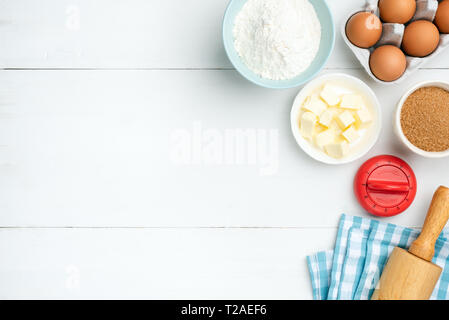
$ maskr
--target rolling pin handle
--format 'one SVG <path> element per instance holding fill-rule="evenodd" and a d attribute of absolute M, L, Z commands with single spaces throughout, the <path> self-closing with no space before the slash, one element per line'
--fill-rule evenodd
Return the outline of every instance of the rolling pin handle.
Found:
<path fill-rule="evenodd" d="M 435 251 L 435 244 L 441 232 L 449 219 L 449 188 L 440 186 L 435 193 L 428 211 L 421 234 L 412 244 L 409 250 L 409 252 L 416 256 L 425 260 L 430 261 L 433 259 Z"/>

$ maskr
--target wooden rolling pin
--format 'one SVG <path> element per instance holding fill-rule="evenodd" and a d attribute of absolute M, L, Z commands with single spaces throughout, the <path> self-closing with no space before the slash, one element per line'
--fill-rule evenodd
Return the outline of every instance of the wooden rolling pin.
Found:
<path fill-rule="evenodd" d="M 371 299 L 374 300 L 428 300 L 431 295 L 443 269 L 431 262 L 433 258 L 435 250 L 435 244 L 442 230 L 446 224 L 449 218 L 449 189 L 445 187 L 440 186 L 435 193 L 428 211 L 421 234 L 412 244 L 409 251 L 396 247 L 393 251 L 384 269 L 378 285 Z"/>

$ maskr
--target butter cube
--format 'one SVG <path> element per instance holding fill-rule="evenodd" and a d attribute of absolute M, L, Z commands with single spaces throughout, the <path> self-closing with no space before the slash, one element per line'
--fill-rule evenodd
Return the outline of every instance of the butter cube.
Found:
<path fill-rule="evenodd" d="M 355 128 L 354 125 L 352 125 L 342 133 L 342 135 L 349 143 L 353 143 L 354 142 L 360 137 L 358 132 Z"/>
<path fill-rule="evenodd" d="M 306 112 L 302 115 L 301 120 L 301 132 L 304 137 L 310 139 L 313 137 L 315 131 L 315 127 L 317 122 L 317 118 L 315 114 L 311 112 Z"/>
<path fill-rule="evenodd" d="M 334 117 L 334 113 L 331 109 L 327 109 L 320 115 L 319 119 L 319 123 L 324 126 L 327 127 L 329 127 Z"/>
<path fill-rule="evenodd" d="M 337 122 L 336 120 L 333 120 L 330 125 L 329 128 L 329 129 L 333 129 L 337 137 L 338 136 L 342 133 L 343 130 L 340 127 L 340 126 Z"/>
<path fill-rule="evenodd" d="M 313 95 L 313 96 L 306 100 L 305 104 L 303 105 L 303 109 L 304 109 L 313 113 L 318 116 L 320 116 L 327 108 L 327 106 L 325 102 L 320 99 L 317 95 Z"/>
<path fill-rule="evenodd" d="M 368 109 L 364 108 L 360 110 L 357 110 L 355 113 L 356 122 L 355 124 L 358 129 L 359 127 L 359 129 L 367 124 L 372 121 L 372 117 Z"/>
<path fill-rule="evenodd" d="M 332 157 L 337 159 L 342 158 L 348 154 L 349 150 L 349 145 L 347 141 L 344 140 L 331 143 L 325 146 L 325 150 L 328 155 Z"/>
<path fill-rule="evenodd" d="M 328 129 L 318 134 L 315 138 L 315 142 L 318 147 L 322 149 L 327 145 L 332 143 L 335 139 L 335 134 L 334 130 L 330 129 Z"/>
<path fill-rule="evenodd" d="M 362 108 L 363 104 L 363 98 L 358 95 L 348 94 L 343 96 L 341 102 L 340 107 L 342 108 L 354 110 L 358 110 Z"/>
<path fill-rule="evenodd" d="M 341 99 L 340 98 L 340 97 L 332 86 L 326 84 L 320 94 L 321 98 L 330 106 L 335 106 L 339 104 Z"/>
<path fill-rule="evenodd" d="M 346 110 L 337 117 L 336 119 L 338 123 L 342 129 L 346 129 L 347 128 L 356 121 L 351 112 L 347 110 Z"/>

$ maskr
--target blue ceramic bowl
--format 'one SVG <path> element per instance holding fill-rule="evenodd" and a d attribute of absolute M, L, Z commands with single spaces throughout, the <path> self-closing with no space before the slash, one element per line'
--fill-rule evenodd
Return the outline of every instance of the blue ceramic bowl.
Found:
<path fill-rule="evenodd" d="M 314 60 L 307 70 L 296 77 L 288 80 L 271 80 L 262 78 L 250 70 L 241 59 L 235 49 L 234 44 L 233 30 L 235 18 L 240 11 L 247 0 L 231 0 L 225 14 L 223 24 L 223 35 L 224 47 L 231 62 L 238 72 L 244 77 L 250 81 L 258 85 L 269 88 L 278 89 L 290 88 L 299 86 L 311 80 L 324 66 L 332 52 L 335 40 L 335 29 L 332 15 L 328 6 L 325 0 L 309 0 L 314 7 L 322 27 L 320 48 Z"/>

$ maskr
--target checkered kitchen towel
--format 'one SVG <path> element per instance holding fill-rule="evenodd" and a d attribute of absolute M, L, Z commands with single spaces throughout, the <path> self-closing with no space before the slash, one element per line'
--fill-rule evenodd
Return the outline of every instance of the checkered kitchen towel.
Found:
<path fill-rule="evenodd" d="M 392 250 L 397 246 L 407 249 L 420 233 L 418 231 L 365 218 L 342 215 L 339 226 L 335 249 L 331 251 L 320 252 L 307 257 L 308 264 L 313 290 L 313 296 L 315 300 L 366 300 L 371 297 L 382 271 Z M 449 240 L 449 230 L 445 229 L 437 241 L 435 256 L 433 262 L 442 267 L 443 272 L 430 299 L 449 300 Z"/>

